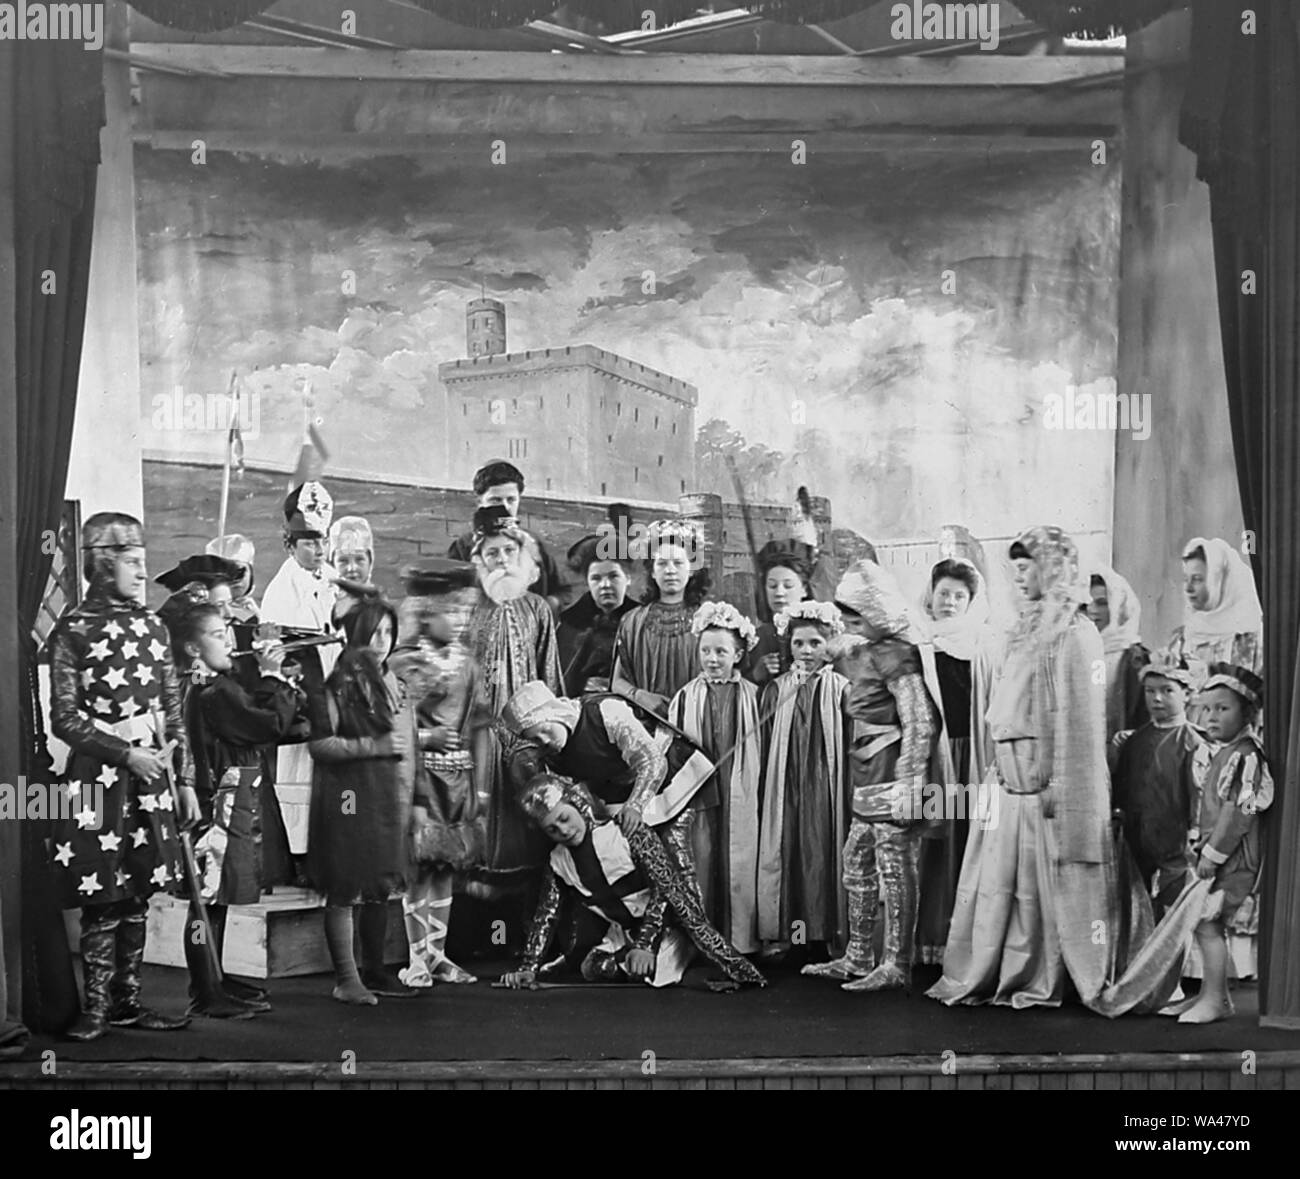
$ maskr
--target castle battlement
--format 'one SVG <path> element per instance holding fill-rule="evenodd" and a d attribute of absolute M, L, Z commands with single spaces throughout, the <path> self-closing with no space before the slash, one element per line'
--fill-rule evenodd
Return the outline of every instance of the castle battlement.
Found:
<path fill-rule="evenodd" d="M 484 379 L 507 379 L 543 371 L 551 372 L 566 369 L 593 369 L 607 376 L 684 406 L 694 408 L 698 403 L 698 390 L 694 385 L 604 349 L 588 344 L 574 345 L 487 355 L 459 359 L 439 364 L 439 379 L 446 385 Z"/>

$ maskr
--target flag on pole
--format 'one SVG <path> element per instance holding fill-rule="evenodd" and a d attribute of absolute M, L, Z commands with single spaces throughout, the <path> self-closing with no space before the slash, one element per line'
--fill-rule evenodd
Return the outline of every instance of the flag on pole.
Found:
<path fill-rule="evenodd" d="M 233 394 L 233 404 L 228 437 L 227 467 L 238 477 L 242 477 L 245 470 L 245 451 L 240 422 L 240 394 L 237 388 Z"/>
<path fill-rule="evenodd" d="M 306 482 L 320 481 L 324 466 L 329 457 L 329 453 L 317 428 L 313 415 L 314 401 L 311 384 L 309 381 L 304 389 L 304 433 L 296 468 L 289 490 Z"/>

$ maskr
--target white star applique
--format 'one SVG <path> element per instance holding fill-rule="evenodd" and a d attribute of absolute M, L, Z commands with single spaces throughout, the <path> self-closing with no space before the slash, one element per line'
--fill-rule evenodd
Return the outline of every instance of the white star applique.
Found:
<path fill-rule="evenodd" d="M 84 635 L 87 630 L 87 624 L 85 620 L 78 618 L 68 623 L 68 630 L 79 635 Z"/>
<path fill-rule="evenodd" d="M 125 632 L 121 626 L 114 620 L 108 623 L 104 628 L 104 633 L 115 639 L 121 637 Z"/>
<path fill-rule="evenodd" d="M 95 682 L 95 672 L 91 669 L 84 669 L 81 674 L 81 684 L 84 690 L 92 687 Z"/>
<path fill-rule="evenodd" d="M 170 878 L 170 874 L 165 865 L 160 865 L 153 870 L 151 876 L 151 880 L 156 884 L 160 886 L 165 885 Z"/>
<path fill-rule="evenodd" d="M 70 800 L 80 794 L 83 784 L 80 780 L 72 780 L 67 783 L 64 788 L 65 796 Z"/>
<path fill-rule="evenodd" d="M 96 822 L 96 812 L 91 808 L 87 806 L 75 814 L 75 818 L 79 829 L 87 829 L 93 827 Z"/>
<path fill-rule="evenodd" d="M 103 885 L 98 881 L 98 873 L 93 873 L 82 877 L 80 885 L 77 890 L 89 896 L 103 889 Z"/>
<path fill-rule="evenodd" d="M 137 642 L 129 641 L 122 644 L 121 652 L 124 659 L 132 659 L 137 658 L 139 645 Z"/>
<path fill-rule="evenodd" d="M 120 836 L 113 832 L 109 832 L 99 836 L 98 839 L 101 849 L 106 852 L 116 852 L 121 844 L 122 840 Z"/>
<path fill-rule="evenodd" d="M 118 888 L 124 888 L 128 883 L 128 876 L 120 869 L 118 869 L 115 874 L 115 883 Z"/>
<path fill-rule="evenodd" d="M 149 649 L 150 653 L 155 660 L 161 661 L 168 653 L 167 647 L 156 639 L 150 640 Z"/>
<path fill-rule="evenodd" d="M 54 858 L 62 866 L 66 868 L 70 865 L 71 860 L 75 857 L 70 842 L 67 843 L 57 844 L 57 848 Z"/>
<path fill-rule="evenodd" d="M 142 686 L 153 681 L 154 675 L 152 667 L 147 666 L 143 664 L 138 664 L 132 677 L 137 679 Z"/>
<path fill-rule="evenodd" d="M 91 644 L 88 653 L 88 657 L 93 659 L 100 660 L 106 659 L 110 657 L 109 643 L 107 640 L 101 640 Z"/>
<path fill-rule="evenodd" d="M 111 668 L 106 674 L 104 678 L 104 683 L 109 687 L 113 689 L 121 688 L 125 686 L 127 682 L 127 678 L 123 669 L 119 668 Z"/>
<path fill-rule="evenodd" d="M 121 707 L 121 714 L 123 719 L 127 719 L 132 717 L 142 711 L 141 705 L 132 697 L 124 702 Z"/>
<path fill-rule="evenodd" d="M 158 808 L 164 811 L 171 811 L 173 808 L 173 799 L 169 791 L 156 796 L 156 799 Z"/>
<path fill-rule="evenodd" d="M 118 772 L 116 768 L 105 765 L 95 779 L 102 784 L 105 789 L 112 787 L 118 780 Z"/>
<path fill-rule="evenodd" d="M 140 808 L 144 811 L 150 813 L 154 812 L 157 808 L 159 803 L 158 796 L 147 794 L 140 797 L 139 802 Z"/>
<path fill-rule="evenodd" d="M 130 628 L 138 637 L 145 637 L 149 631 L 148 623 L 142 618 L 136 617 L 130 622 Z"/>
<path fill-rule="evenodd" d="M 145 845 L 148 840 L 148 829 L 141 827 L 135 829 L 132 833 L 132 845 L 137 848 Z"/>
<path fill-rule="evenodd" d="M 102 697 L 95 700 L 92 706 L 95 712 L 102 715 L 109 715 L 112 710 L 112 701 Z"/>

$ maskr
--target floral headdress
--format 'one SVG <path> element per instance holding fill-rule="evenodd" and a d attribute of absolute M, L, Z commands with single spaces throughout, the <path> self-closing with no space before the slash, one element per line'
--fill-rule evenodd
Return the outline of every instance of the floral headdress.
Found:
<path fill-rule="evenodd" d="M 784 609 L 775 616 L 774 625 L 778 635 L 784 637 L 795 622 L 802 620 L 815 622 L 828 628 L 833 636 L 843 633 L 843 625 L 839 610 L 831 603 L 806 600 Z"/>
<path fill-rule="evenodd" d="M 651 563 L 660 548 L 666 546 L 682 547 L 687 553 L 693 568 L 701 561 L 705 548 L 705 537 L 703 532 L 695 523 L 683 518 L 670 518 L 653 521 L 647 526 L 644 540 L 639 547 L 642 551 L 638 555 Z"/>
<path fill-rule="evenodd" d="M 726 602 L 709 601 L 702 604 L 694 614 L 691 625 L 691 634 L 698 636 L 708 629 L 716 628 L 730 631 L 739 635 L 746 651 L 751 651 L 759 640 L 754 624 L 731 604 Z"/>

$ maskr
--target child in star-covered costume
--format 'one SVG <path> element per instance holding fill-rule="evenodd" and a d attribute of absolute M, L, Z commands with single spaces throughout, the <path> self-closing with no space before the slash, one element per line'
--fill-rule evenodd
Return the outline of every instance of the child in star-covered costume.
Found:
<path fill-rule="evenodd" d="M 64 908 L 80 907 L 84 995 L 83 1012 L 67 1034 L 75 1040 L 99 1039 L 110 1025 L 169 1031 L 185 1026 L 187 1019 L 163 1016 L 141 1005 L 140 993 L 148 898 L 155 890 L 173 888 L 184 878 L 177 824 L 197 817 L 198 805 L 192 786 L 185 782 L 178 789 L 180 816 L 157 749 L 175 739 L 174 765 L 189 766 L 179 695 L 165 627 L 142 603 L 146 584 L 144 538 L 141 523 L 127 514 L 98 513 L 86 521 L 82 533 L 83 572 L 89 584 L 84 602 L 65 611 L 50 636 L 52 732 L 70 747 L 64 789 L 69 799 L 82 804 L 54 839 L 54 857 Z"/>

